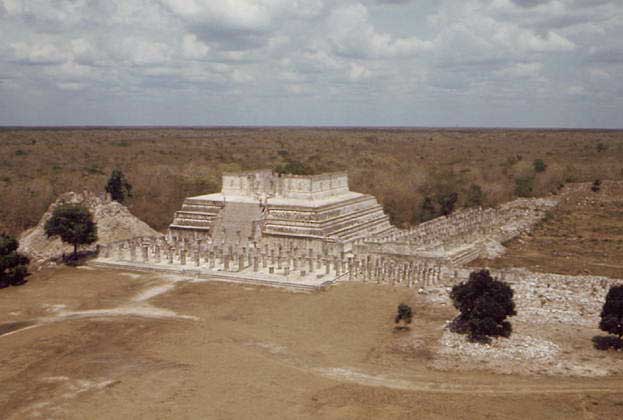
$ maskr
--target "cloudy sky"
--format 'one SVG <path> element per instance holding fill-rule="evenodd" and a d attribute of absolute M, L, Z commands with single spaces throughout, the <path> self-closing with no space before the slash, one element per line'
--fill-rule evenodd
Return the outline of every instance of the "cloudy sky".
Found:
<path fill-rule="evenodd" d="M 95 0 L 0 0 L 0 125 L 292 125 L 586 127 L 623 128 L 623 0 Z"/>

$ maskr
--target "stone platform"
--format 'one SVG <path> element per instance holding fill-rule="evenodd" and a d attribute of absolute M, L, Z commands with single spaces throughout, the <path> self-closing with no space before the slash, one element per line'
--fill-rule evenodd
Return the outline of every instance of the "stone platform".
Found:
<path fill-rule="evenodd" d="M 283 269 L 282 273 L 254 272 L 250 269 L 245 269 L 238 271 L 228 271 L 218 268 L 210 268 L 203 266 L 184 265 L 177 263 L 172 264 L 164 263 L 129 261 L 120 261 L 113 258 L 100 258 L 90 261 L 89 265 L 93 267 L 132 271 L 163 273 L 216 281 L 257 285 L 272 287 L 279 287 L 304 291 L 311 291 L 321 289 L 333 284 L 340 280 L 349 278 L 346 273 L 336 277 L 336 273 L 326 274 L 318 274 L 314 273 L 302 276 L 298 273 L 290 272 L 286 275 Z"/>

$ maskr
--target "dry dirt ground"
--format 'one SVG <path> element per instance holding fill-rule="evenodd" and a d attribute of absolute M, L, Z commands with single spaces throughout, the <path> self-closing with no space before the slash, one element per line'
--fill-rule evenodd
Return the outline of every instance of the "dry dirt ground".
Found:
<path fill-rule="evenodd" d="M 10 419 L 33 418 L 95 419 L 100 418 L 426 418 L 578 418 L 595 419 L 619 417 L 623 407 L 623 374 L 596 378 L 526 374 L 506 375 L 446 361 L 445 370 L 434 368 L 445 322 L 455 314 L 449 305 L 434 304 L 412 290 L 365 284 L 340 284 L 323 291 L 308 294 L 276 289 L 211 282 L 195 282 L 172 277 L 85 268 L 50 269 L 33 275 L 27 286 L 7 288 L 0 293 L 0 338 L 0 417 Z M 541 327 L 538 335 L 562 346 L 561 359 L 574 351 L 591 362 L 622 366 L 622 354 L 592 351 L 590 339 L 597 329 L 566 329 L 559 326 Z M 410 332 L 394 332 L 392 315 L 399 302 L 412 304 L 417 314 Z M 533 334 L 526 326 L 517 325 L 519 333 Z"/>
<path fill-rule="evenodd" d="M 474 261 L 473 266 L 487 266 L 496 268 L 513 267 L 526 267 L 533 271 L 577 275 L 587 274 L 623 278 L 623 182 L 605 181 L 599 192 L 592 192 L 590 183 L 572 185 L 573 189 L 561 197 L 559 206 L 548 215 L 540 225 L 531 233 L 520 236 L 506 244 L 507 250 L 506 254 L 494 260 Z"/>

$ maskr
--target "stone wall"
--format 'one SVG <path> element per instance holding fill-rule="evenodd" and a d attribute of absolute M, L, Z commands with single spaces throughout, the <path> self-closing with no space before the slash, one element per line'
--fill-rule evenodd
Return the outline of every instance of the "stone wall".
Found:
<path fill-rule="evenodd" d="M 530 229 L 545 216 L 547 210 L 556 206 L 558 201 L 543 199 L 518 199 L 496 208 L 477 208 L 460 210 L 447 217 L 443 216 L 421 224 L 406 230 L 393 229 L 386 234 L 358 241 L 354 247 L 355 253 L 364 255 L 383 254 L 444 258 L 455 263 L 458 259 L 463 263 L 469 262 L 470 258 L 460 258 L 466 255 L 473 259 L 485 256 L 487 241 L 504 242 Z"/>
<path fill-rule="evenodd" d="M 319 200 L 349 192 L 348 183 L 348 177 L 346 173 L 330 173 L 318 175 L 303 175 L 277 174 L 267 170 L 237 173 L 224 173 L 223 178 L 222 195 L 250 197 L 254 198 L 267 197 L 303 200 Z"/>

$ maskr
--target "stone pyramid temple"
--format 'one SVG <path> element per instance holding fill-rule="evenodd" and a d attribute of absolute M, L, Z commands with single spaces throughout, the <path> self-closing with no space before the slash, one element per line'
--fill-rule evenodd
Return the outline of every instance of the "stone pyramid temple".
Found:
<path fill-rule="evenodd" d="M 244 246 L 248 244 L 265 244 L 315 249 L 339 248 L 339 252 L 349 251 L 356 240 L 382 234 L 393 229 L 388 218 L 375 197 L 349 190 L 347 173 L 330 173 L 309 176 L 280 174 L 267 170 L 223 174 L 222 192 L 186 198 L 181 210 L 177 211 L 169 228 L 169 237 L 174 240 L 203 240 L 220 245 Z"/>

